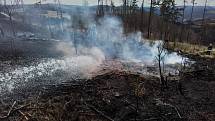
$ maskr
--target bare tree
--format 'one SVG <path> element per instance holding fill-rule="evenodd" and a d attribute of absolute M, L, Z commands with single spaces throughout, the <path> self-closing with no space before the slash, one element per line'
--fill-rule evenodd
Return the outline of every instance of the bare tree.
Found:
<path fill-rule="evenodd" d="M 15 8 L 15 4 L 11 1 L 11 3 L 9 4 L 7 4 L 6 0 L 4 2 L 4 11 L 7 15 L 8 13 L 11 28 L 12 32 L 12 34 L 15 38 L 16 34 L 14 26 L 13 18 L 12 18 L 15 12 L 16 12 Z M 14 38 L 11 39 L 11 45 L 10 43 L 11 47 L 11 52 L 13 54 L 11 55 L 17 56 L 15 55 L 14 55 L 15 49 L 15 47 Z"/>
<path fill-rule="evenodd" d="M 9 18 L 12 31 L 14 37 L 16 33 L 15 32 L 14 25 L 12 17 L 15 12 L 15 6 L 12 1 L 10 4 L 4 3 L 7 5 L 4 5 L 4 9 L 6 14 L 8 14 Z"/>
<path fill-rule="evenodd" d="M 111 0 L 111 11 L 114 16 L 115 14 L 115 5 L 113 1 Z"/>
<path fill-rule="evenodd" d="M 144 2 L 146 1 L 142 0 L 141 9 L 141 30 L 143 33 L 144 21 Z"/>
<path fill-rule="evenodd" d="M 150 11 L 148 19 L 148 33 L 147 37 L 150 38 L 151 32 L 150 28 L 151 30 L 151 23 L 153 10 L 153 0 L 151 0 L 150 5 Z"/>
<path fill-rule="evenodd" d="M 192 8 L 190 17 L 189 22 L 189 28 L 187 36 L 187 42 L 188 42 L 190 37 L 190 33 L 192 22 L 193 17 L 194 7 L 196 3 L 195 4 L 195 0 L 192 0 Z"/>
<path fill-rule="evenodd" d="M 132 21 L 135 31 L 137 30 L 137 17 L 138 13 L 137 15 L 138 6 L 137 3 L 138 5 L 137 1 L 138 2 L 137 0 L 133 0 L 132 3 L 132 12 L 133 18 L 132 16 Z"/>
<path fill-rule="evenodd" d="M 162 43 L 159 43 L 157 47 L 158 51 L 156 58 L 156 59 L 158 63 L 159 71 L 160 79 L 160 83 L 162 88 L 167 87 L 167 84 L 164 78 L 163 72 L 164 73 L 163 71 L 162 73 L 162 68 L 164 68 L 164 59 L 166 55 L 166 53 L 164 47 Z M 161 66 L 161 63 L 163 63 L 163 66 Z"/>
<path fill-rule="evenodd" d="M 3 12 L 4 10 L 4 6 L 1 0 L 0 7 L 0 12 Z M 1 37 L 4 37 L 4 32 L 1 26 L 0 29 L 0 33 Z"/>
<path fill-rule="evenodd" d="M 102 0 L 98 0 L 97 3 L 98 1 L 97 5 L 98 3 L 97 8 L 97 15 L 100 15 L 98 16 L 103 15 L 104 15 L 104 1 Z"/>
<path fill-rule="evenodd" d="M 125 17 L 127 14 L 127 3 L 128 1 L 127 0 L 123 0 L 123 16 Z"/>
<path fill-rule="evenodd" d="M 180 33 L 180 37 L 179 41 L 182 41 L 182 35 L 184 28 L 184 20 L 186 7 L 186 2 L 188 1 L 184 0 L 183 5 L 183 10 L 181 23 L 182 25 Z M 192 0 L 194 1 L 196 0 Z"/>
<path fill-rule="evenodd" d="M 203 14 L 202 20 L 202 24 L 203 30 L 202 35 L 200 40 L 202 41 L 204 37 L 205 40 L 205 32 L 206 34 L 205 30 L 206 32 L 205 23 L 205 17 L 207 5 L 208 0 L 205 0 L 205 4 Z"/>
<path fill-rule="evenodd" d="M 63 33 L 64 29 L 63 24 L 64 22 L 62 9 L 60 0 L 57 0 L 58 7 L 57 14 L 58 18 L 59 16 L 60 22 L 60 27 Z"/>

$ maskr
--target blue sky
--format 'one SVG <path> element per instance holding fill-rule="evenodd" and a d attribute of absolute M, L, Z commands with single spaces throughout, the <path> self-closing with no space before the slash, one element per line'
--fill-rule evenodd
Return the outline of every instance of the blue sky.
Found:
<path fill-rule="evenodd" d="M 67 4 L 82 5 L 84 0 L 59 0 L 62 2 L 60 3 Z M 25 2 L 23 3 L 30 4 L 35 3 L 37 1 L 41 1 L 39 0 L 22 0 Z M 97 0 L 85 0 L 88 1 L 89 5 L 95 5 L 97 2 Z M 208 0 L 208 5 L 211 6 L 215 6 L 215 0 Z M 206 0 L 197 0 L 195 1 L 199 4 L 196 5 L 201 5 L 203 6 L 204 5 L 204 1 Z M 53 2 L 57 0 L 55 0 L 42 0 L 44 4 L 45 3 L 55 3 Z M 116 5 L 118 5 L 122 3 L 121 1 L 123 0 L 112 0 L 113 1 L 114 1 Z M 178 5 L 182 5 L 183 4 L 183 0 L 176 0 L 176 2 Z M 145 5 L 149 4 L 149 1 L 151 0 L 145 0 Z M 191 2 L 191 0 L 186 0 L 189 2 L 186 4 L 190 4 Z M 106 0 L 108 1 L 106 2 L 110 3 L 111 0 Z M 7 0 L 8 2 L 11 0 Z M 141 1 L 143 0 L 139 0 L 137 1 Z M 105 0 L 103 0 L 105 1 L 107 1 Z"/>

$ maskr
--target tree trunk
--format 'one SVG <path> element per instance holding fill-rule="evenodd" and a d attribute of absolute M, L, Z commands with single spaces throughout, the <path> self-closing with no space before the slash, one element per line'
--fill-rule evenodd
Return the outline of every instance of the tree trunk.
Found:
<path fill-rule="evenodd" d="M 179 39 L 181 43 L 182 39 L 182 35 L 184 28 L 184 22 L 185 12 L 186 4 L 186 0 L 184 0 L 184 4 L 183 9 L 182 19 L 181 23 L 182 25 L 180 33 L 180 39 Z"/>
<path fill-rule="evenodd" d="M 148 22 L 148 36 L 146 37 L 150 38 L 151 30 L 151 23 L 152 17 L 153 5 L 152 7 L 153 3 L 153 0 L 151 0 L 150 6 L 150 10 Z"/>
<path fill-rule="evenodd" d="M 206 31 L 205 24 L 205 17 L 207 5 L 207 0 L 205 0 L 205 3 L 203 15 L 202 24 L 203 30 L 202 35 L 200 40 L 202 43 L 203 37 L 205 40 L 205 29 Z"/>
<path fill-rule="evenodd" d="M 141 29 L 140 29 L 143 33 L 144 29 L 143 30 L 144 27 L 144 17 L 143 19 L 144 15 L 144 0 L 142 1 L 141 12 Z"/>
<path fill-rule="evenodd" d="M 192 5 L 193 3 L 192 7 L 191 14 L 189 22 L 189 26 L 188 30 L 187 39 L 186 39 L 188 43 L 190 37 L 191 25 L 193 17 L 193 13 L 195 4 L 195 0 L 193 0 L 193 1 Z"/>

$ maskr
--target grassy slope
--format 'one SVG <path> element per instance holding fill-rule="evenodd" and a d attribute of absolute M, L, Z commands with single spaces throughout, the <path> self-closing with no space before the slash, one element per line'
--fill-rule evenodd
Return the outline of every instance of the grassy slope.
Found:
<path fill-rule="evenodd" d="M 169 42 L 167 46 L 168 46 L 168 48 L 174 51 L 182 51 L 182 53 L 190 55 L 195 55 L 205 58 L 215 58 L 215 50 L 214 48 L 211 54 L 212 55 L 207 55 L 207 46 L 194 44 L 185 43 L 177 42 L 173 43 L 175 42 Z"/>

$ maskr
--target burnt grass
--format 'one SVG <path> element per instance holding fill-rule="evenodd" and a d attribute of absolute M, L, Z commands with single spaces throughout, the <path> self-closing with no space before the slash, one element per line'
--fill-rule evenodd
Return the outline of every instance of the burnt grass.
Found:
<path fill-rule="evenodd" d="M 198 61 L 185 71 L 180 73 L 180 79 L 172 77 L 168 79 L 168 88 L 164 89 L 160 87 L 159 78 L 152 76 L 117 70 L 107 70 L 87 80 L 71 80 L 60 84 L 50 85 L 39 85 L 26 88 L 15 89 L 13 93 L 6 94 L 1 96 L 0 109 L 0 120 L 5 121 L 107 121 L 151 121 L 215 121 L 215 73 L 214 69 L 215 67 L 214 60 L 210 59 L 196 58 Z M 183 93 L 181 94 L 179 90 L 179 80 L 180 80 Z"/>

